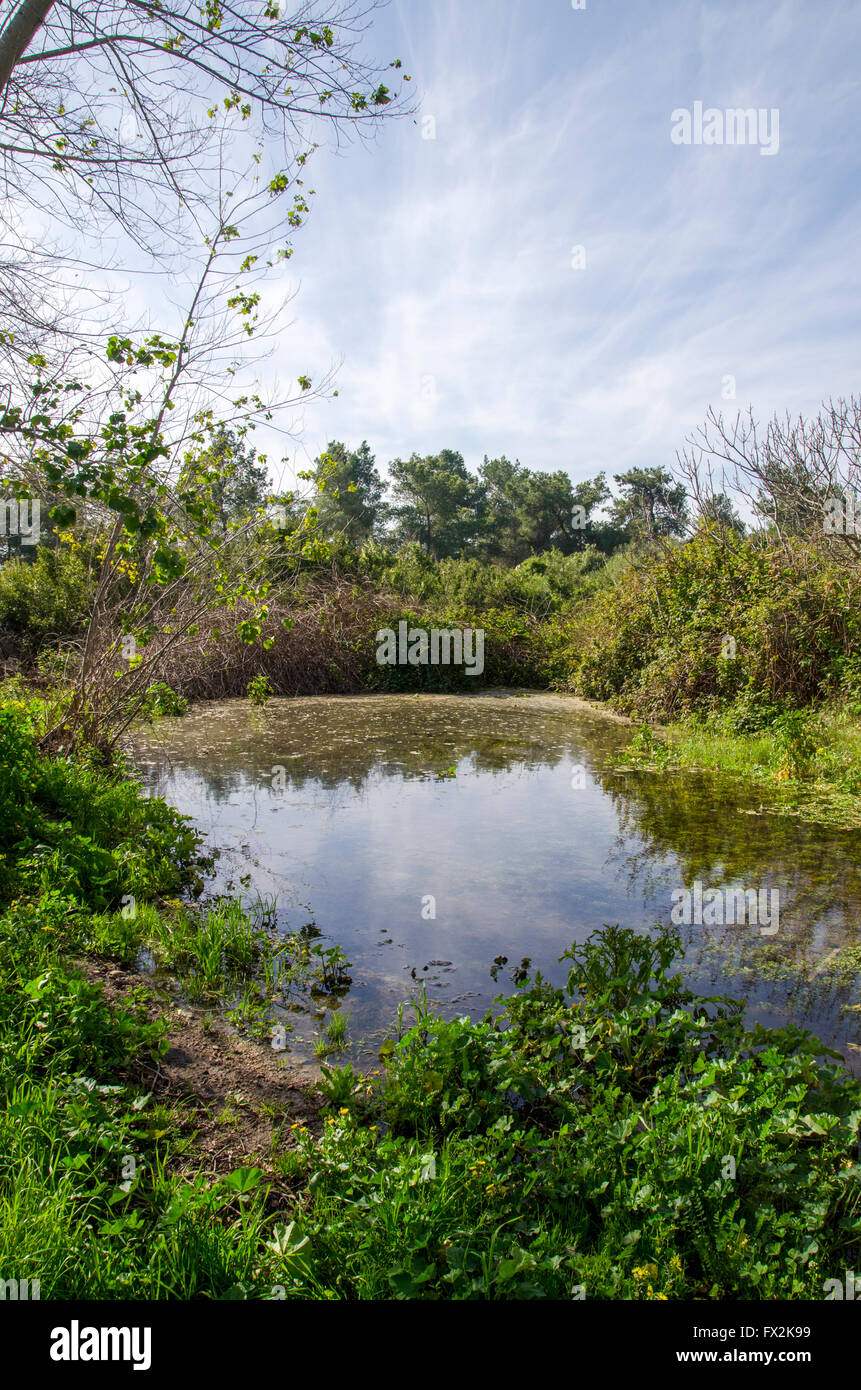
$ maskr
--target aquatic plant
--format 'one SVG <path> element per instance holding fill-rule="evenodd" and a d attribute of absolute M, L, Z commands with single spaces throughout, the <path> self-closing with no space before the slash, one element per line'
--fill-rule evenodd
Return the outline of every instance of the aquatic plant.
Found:
<path fill-rule="evenodd" d="M 271 681 L 266 674 L 258 674 L 248 684 L 247 690 L 248 698 L 255 707 L 263 707 L 274 692 Z"/>

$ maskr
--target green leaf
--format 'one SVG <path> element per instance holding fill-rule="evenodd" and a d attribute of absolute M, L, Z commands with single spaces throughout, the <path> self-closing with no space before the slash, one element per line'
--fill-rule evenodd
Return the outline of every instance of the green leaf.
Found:
<path fill-rule="evenodd" d="M 226 1190 L 243 1194 L 250 1192 L 258 1185 L 263 1175 L 263 1170 L 256 1167 L 245 1166 L 237 1169 L 223 1177 L 218 1185 Z"/>

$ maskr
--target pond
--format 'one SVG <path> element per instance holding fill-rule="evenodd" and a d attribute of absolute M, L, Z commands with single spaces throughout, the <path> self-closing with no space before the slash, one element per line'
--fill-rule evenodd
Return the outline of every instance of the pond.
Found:
<path fill-rule="evenodd" d="M 618 756 L 632 735 L 630 727 L 565 696 L 498 692 L 475 695 L 400 695 L 274 699 L 261 711 L 238 699 L 197 707 L 182 719 L 163 720 L 135 735 L 133 754 L 148 788 L 192 817 L 219 858 L 206 891 L 275 897 L 279 930 L 312 932 L 347 953 L 351 985 L 337 1006 L 350 1013 L 351 1058 L 368 1065 L 402 1002 L 422 984 L 444 1015 L 481 1014 L 497 994 L 509 990 L 524 960 L 558 984 L 568 976 L 561 952 L 607 922 L 648 930 L 676 913 L 684 942 L 681 970 L 693 989 L 746 999 L 749 1021 L 810 1028 L 861 1073 L 861 993 L 859 989 L 861 897 L 857 839 L 761 811 L 755 790 L 705 774 L 618 772 Z M 696 910 L 710 888 L 722 890 L 727 910 L 737 888 L 757 891 L 763 912 L 726 926 L 720 909 Z M 294 1020 L 297 1048 L 314 1033 L 311 1015 Z"/>

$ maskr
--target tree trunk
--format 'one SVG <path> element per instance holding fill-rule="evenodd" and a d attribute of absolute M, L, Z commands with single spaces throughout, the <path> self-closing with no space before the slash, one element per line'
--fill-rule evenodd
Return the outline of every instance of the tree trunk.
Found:
<path fill-rule="evenodd" d="M 14 67 L 41 27 L 53 5 L 54 0 L 23 0 L 0 36 L 0 93 L 5 90 Z"/>

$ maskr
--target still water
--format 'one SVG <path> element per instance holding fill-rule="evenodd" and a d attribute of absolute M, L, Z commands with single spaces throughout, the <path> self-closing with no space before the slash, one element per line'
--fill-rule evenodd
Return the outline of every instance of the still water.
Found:
<path fill-rule="evenodd" d="M 670 918 L 674 891 L 686 886 L 779 890 L 779 931 L 765 936 L 759 926 L 684 925 L 683 975 L 700 992 L 725 992 L 747 1000 L 749 1020 L 811 1028 L 861 1073 L 861 994 L 857 969 L 847 969 L 846 949 L 861 943 L 861 880 L 857 839 L 760 812 L 757 794 L 737 783 L 692 773 L 620 773 L 614 768 L 631 728 L 560 696 L 497 693 L 472 696 L 412 695 L 275 699 L 259 712 L 239 699 L 198 707 L 182 719 L 163 721 L 136 735 L 133 754 L 150 790 L 192 817 L 219 858 L 208 891 L 276 897 L 279 927 L 290 932 L 310 923 L 347 953 L 353 985 L 343 1001 L 359 1061 L 373 1055 L 398 1006 L 421 981 L 444 1014 L 482 1013 L 524 958 L 556 983 L 567 978 L 561 952 L 607 922 L 647 929 Z M 495 983 L 489 971 L 499 956 L 507 957 Z"/>

